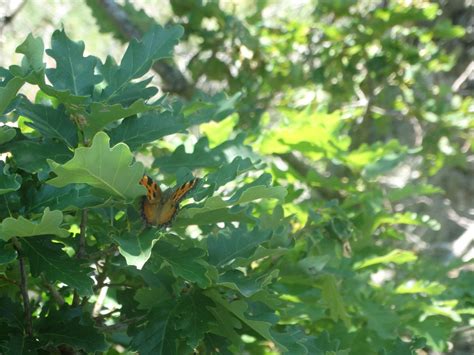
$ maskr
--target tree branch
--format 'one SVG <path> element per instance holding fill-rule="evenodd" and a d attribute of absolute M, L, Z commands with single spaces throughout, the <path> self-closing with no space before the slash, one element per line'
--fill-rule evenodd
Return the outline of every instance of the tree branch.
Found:
<path fill-rule="evenodd" d="M 189 99 L 192 95 L 194 88 L 174 64 L 169 64 L 163 61 L 156 61 L 153 66 L 154 71 L 159 74 L 164 83 L 163 90 L 170 93 L 176 94 Z M 142 38 L 142 32 L 129 20 L 128 15 L 114 0 L 98 0 L 97 3 L 104 11 L 115 26 L 117 32 L 119 33 L 128 40 L 135 38 L 139 39 Z"/>
<path fill-rule="evenodd" d="M 24 314 L 25 320 L 25 329 L 28 336 L 31 337 L 33 332 L 32 331 L 32 318 L 28 293 L 27 276 L 24 261 L 24 257 L 21 249 L 21 245 L 15 237 L 12 239 L 13 245 L 16 250 L 18 254 L 19 265 L 20 271 L 20 279 L 21 277 L 20 288 L 21 292 L 23 301 Z"/>

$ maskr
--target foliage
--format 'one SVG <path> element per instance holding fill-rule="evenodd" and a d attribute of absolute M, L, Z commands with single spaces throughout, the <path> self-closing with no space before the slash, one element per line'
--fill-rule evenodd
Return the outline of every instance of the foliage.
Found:
<path fill-rule="evenodd" d="M 224 11 L 217 2 L 205 3 L 174 0 L 170 2 L 179 25 L 161 27 L 128 3 L 122 9 L 148 29 L 141 41 L 131 40 L 119 64 L 110 56 L 104 62 L 93 56 L 84 56 L 84 42 L 73 42 L 62 29 L 54 32 L 47 54 L 56 61 L 56 68 L 45 68 L 43 40 L 30 35 L 16 50 L 24 56 L 21 64 L 0 69 L 0 120 L 10 125 L 0 126 L 0 151 L 8 154 L 0 172 L 0 350 L 12 353 L 72 351 L 116 353 L 125 348 L 143 354 L 240 353 L 343 354 L 414 354 L 420 347 L 444 351 L 454 328 L 467 323 L 473 312 L 472 274 L 463 271 L 455 278 L 447 277 L 464 265 L 459 259 L 433 268 L 433 261 L 405 244 L 406 226 L 437 229 L 436 221 L 407 209 L 391 208 L 410 197 L 442 192 L 425 181 L 448 161 L 463 165 L 460 148 L 453 149 L 450 156 L 436 143 L 472 125 L 455 120 L 467 110 L 469 98 L 450 100 L 446 88 L 429 89 L 423 80 L 428 74 L 449 69 L 453 59 L 434 42 L 464 35 L 461 29 L 446 23 L 425 27 L 417 24 L 436 20 L 437 5 L 406 7 L 396 2 L 387 7 L 360 8 L 353 2 L 321 1 L 300 24 L 286 17 L 270 25 L 263 20 L 260 5 L 243 20 Z M 148 73 L 155 61 L 170 57 L 179 40 L 191 42 L 191 36 L 201 39 L 188 68 L 193 79 L 226 82 L 228 91 L 209 96 L 197 90 L 190 101 L 163 95 L 159 97 Z M 164 186 L 180 185 L 195 175 L 202 179 L 169 229 L 144 226 L 139 207 L 146 190 L 137 183 L 145 172 Z M 387 127 L 408 113 L 433 133 L 417 146 L 383 138 Z M 421 157 L 420 179 L 398 188 L 380 183 L 404 161 Z M 18 92 L 26 82 L 39 89 L 34 101 Z M 214 20 L 217 30 L 206 29 L 204 19 Z M 102 31 L 114 31 L 113 24 L 103 20 Z M 29 298 L 27 305 L 19 289 L 27 287 Z M 200 134 L 196 139 L 189 128 L 198 126 Z M 88 1 L 99 21 L 103 15 Z"/>

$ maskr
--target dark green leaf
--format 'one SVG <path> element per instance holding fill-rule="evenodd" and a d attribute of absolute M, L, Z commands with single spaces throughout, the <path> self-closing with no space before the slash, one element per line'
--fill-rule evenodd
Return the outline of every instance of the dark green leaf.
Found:
<path fill-rule="evenodd" d="M 98 330 L 91 325 L 87 325 L 81 324 L 80 319 L 76 318 L 62 321 L 51 321 L 46 323 L 40 331 L 39 337 L 41 341 L 47 344 L 58 346 L 64 344 L 78 350 L 82 350 L 88 353 L 103 352 L 108 349 L 108 345 L 105 340 L 104 335 L 98 332 Z"/>
<path fill-rule="evenodd" d="M 65 144 L 49 140 L 42 141 L 30 140 L 23 140 L 12 142 L 9 146 L 16 163 L 18 167 L 28 172 L 33 173 L 39 172 L 43 170 L 49 170 L 49 167 L 47 163 L 47 159 L 51 159 L 60 163 L 63 163 L 69 160 L 72 156 L 72 154 Z"/>
<path fill-rule="evenodd" d="M 9 263 L 15 260 L 17 256 L 17 252 L 16 251 L 11 244 L 12 243 L 7 243 L 1 240 L 0 241 L 0 265 Z"/>
<path fill-rule="evenodd" d="M 272 233 L 271 231 L 265 230 L 261 230 L 256 226 L 252 231 L 248 231 L 245 226 L 240 226 L 236 228 L 230 225 L 226 228 L 215 234 L 210 235 L 207 239 L 207 243 L 210 263 L 216 266 L 221 267 L 239 258 L 248 258 L 254 253 L 257 247 L 269 239 Z"/>
<path fill-rule="evenodd" d="M 26 98 L 23 97 L 16 109 L 19 114 L 28 118 L 33 122 L 27 124 L 40 132 L 45 138 L 57 138 L 61 140 L 71 148 L 77 146 L 77 131 L 75 126 L 66 113 L 63 105 L 61 105 L 57 108 L 55 108 L 38 104 L 33 104 Z"/>
<path fill-rule="evenodd" d="M 46 70 L 46 75 L 56 90 L 68 91 L 77 96 L 91 96 L 95 84 L 99 83 L 103 79 L 98 75 L 94 74 L 95 67 L 97 63 L 97 58 L 91 56 L 83 57 L 84 47 L 83 41 L 77 42 L 71 41 L 67 36 L 63 30 L 56 30 L 52 36 L 51 44 L 52 48 L 45 51 L 48 55 L 55 59 L 56 63 L 56 68 Z"/>
<path fill-rule="evenodd" d="M 52 210 L 59 210 L 66 211 L 99 206 L 107 203 L 108 201 L 103 198 L 93 194 L 90 187 L 86 185 L 71 184 L 62 188 L 58 188 L 48 185 L 42 185 L 37 193 L 33 195 L 29 208 L 30 212 L 38 212 L 42 210 L 46 207 L 48 207 Z"/>
<path fill-rule="evenodd" d="M 101 94 L 101 100 L 105 100 L 112 103 L 117 103 L 116 97 L 126 98 L 132 92 L 136 98 L 137 84 L 140 88 L 140 83 L 132 83 L 131 80 L 139 78 L 146 74 L 156 60 L 172 56 L 172 51 L 178 40 L 183 35 L 183 28 L 179 26 L 174 26 L 166 28 L 155 26 L 148 32 L 144 36 L 141 42 L 133 39 L 130 43 L 125 53 L 119 67 L 110 56 L 100 68 L 102 74 L 108 84 Z M 144 94 L 144 99 L 148 98 L 150 94 Z M 142 84 L 141 88 L 145 90 Z"/>
<path fill-rule="evenodd" d="M 204 260 L 205 250 L 196 248 L 184 249 L 180 249 L 167 242 L 160 241 L 156 244 L 155 251 L 155 254 L 161 258 L 153 260 L 153 264 L 158 268 L 162 267 L 162 261 L 165 265 L 169 265 L 173 273 L 177 277 L 181 277 L 190 282 L 197 283 L 200 287 L 205 288 L 211 284 L 211 280 L 208 273 L 209 267 Z"/>
<path fill-rule="evenodd" d="M 111 142 L 115 144 L 119 142 L 124 142 L 133 150 L 138 149 L 142 144 L 150 143 L 163 137 L 172 134 L 184 131 L 187 126 L 185 123 L 181 114 L 169 111 L 159 112 L 147 112 L 139 117 L 133 117 L 125 119 L 119 126 L 110 131 Z"/>
<path fill-rule="evenodd" d="M 131 348 L 137 351 L 141 354 L 147 354 L 168 355 L 177 354 L 177 347 L 176 340 L 177 334 L 170 324 L 170 317 L 171 319 L 174 305 L 163 303 L 147 316 L 147 323 L 139 329 L 137 333 L 133 336 L 131 343 Z"/>
<path fill-rule="evenodd" d="M 77 261 L 67 255 L 62 249 L 62 245 L 58 243 L 53 243 L 50 237 L 36 237 L 38 238 L 22 239 L 22 245 L 29 262 L 32 275 L 37 278 L 42 272 L 50 282 L 62 282 L 73 288 L 77 289 L 80 295 L 87 296 L 92 295 L 93 280 L 88 276 L 89 268 L 80 266 Z"/>
<path fill-rule="evenodd" d="M 14 138 L 16 134 L 16 130 L 14 128 L 7 126 L 1 126 L 0 129 L 0 145 L 10 141 Z M 0 99 L 1 101 L 1 97 Z"/>
<path fill-rule="evenodd" d="M 19 189 L 21 185 L 21 180 L 22 182 L 21 176 L 17 174 L 10 174 L 8 170 L 8 165 L 7 165 L 2 161 L 0 161 L 0 195 L 13 191 L 15 191 Z"/>

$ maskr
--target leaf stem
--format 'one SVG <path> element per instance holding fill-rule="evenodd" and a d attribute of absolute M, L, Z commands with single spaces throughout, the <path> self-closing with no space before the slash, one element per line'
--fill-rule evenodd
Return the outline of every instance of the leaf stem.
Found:
<path fill-rule="evenodd" d="M 22 296 L 25 320 L 26 326 L 25 324 L 25 329 L 28 337 L 32 337 L 33 332 L 32 331 L 32 317 L 31 312 L 28 292 L 27 275 L 24 262 L 24 257 L 21 249 L 21 245 L 16 237 L 12 238 L 13 245 L 18 254 L 19 265 L 20 271 L 20 288 Z"/>

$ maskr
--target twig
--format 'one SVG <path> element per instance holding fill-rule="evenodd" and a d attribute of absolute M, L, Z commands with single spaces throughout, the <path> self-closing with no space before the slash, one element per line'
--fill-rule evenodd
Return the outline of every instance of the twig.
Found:
<path fill-rule="evenodd" d="M 8 24 L 12 22 L 12 21 L 19 13 L 26 4 L 27 2 L 27 0 L 25 0 L 20 3 L 20 4 L 12 13 L 1 18 L 0 21 L 2 25 L 0 29 L 1 30 L 3 30 L 3 27 Z"/>
<path fill-rule="evenodd" d="M 61 294 L 58 291 L 52 284 L 48 282 L 46 278 L 42 274 L 42 279 L 45 286 L 50 292 L 55 301 L 61 306 L 64 305 L 65 301 Z"/>
<path fill-rule="evenodd" d="M 27 276 L 25 267 L 23 254 L 21 249 L 21 245 L 18 241 L 16 237 L 12 238 L 13 245 L 16 250 L 18 254 L 20 273 L 21 282 L 20 283 L 20 288 L 22 296 L 23 302 L 25 321 L 26 332 L 29 337 L 32 337 L 33 332 L 32 331 L 32 318 L 29 299 L 28 293 Z"/>
<path fill-rule="evenodd" d="M 192 96 L 193 86 L 189 83 L 185 77 L 174 64 L 171 65 L 163 61 L 157 61 L 153 66 L 153 68 L 160 76 L 165 84 L 164 91 L 176 94 L 189 99 Z M 114 23 L 116 31 L 120 33 L 125 38 L 129 40 L 133 38 L 141 39 L 142 35 L 141 31 L 129 20 L 128 15 L 114 0 L 98 0 L 97 3 L 104 11 L 108 16 L 110 20 Z"/>
<path fill-rule="evenodd" d="M 452 85 L 452 91 L 457 92 L 461 87 L 464 83 L 464 82 L 468 80 L 470 76 L 474 73 L 474 61 L 471 61 L 470 63 L 463 72 L 454 82 Z"/>
<path fill-rule="evenodd" d="M 85 244 L 86 246 L 85 238 L 86 240 L 86 232 L 88 217 L 88 211 L 87 209 L 83 209 L 81 215 L 80 231 L 79 242 L 79 246 L 77 254 L 77 258 L 81 259 L 86 257 Z"/>
<path fill-rule="evenodd" d="M 2 279 L 9 283 L 16 285 L 18 285 L 18 283 L 14 280 L 12 280 L 8 278 L 3 275 L 0 275 L 0 279 Z"/>

